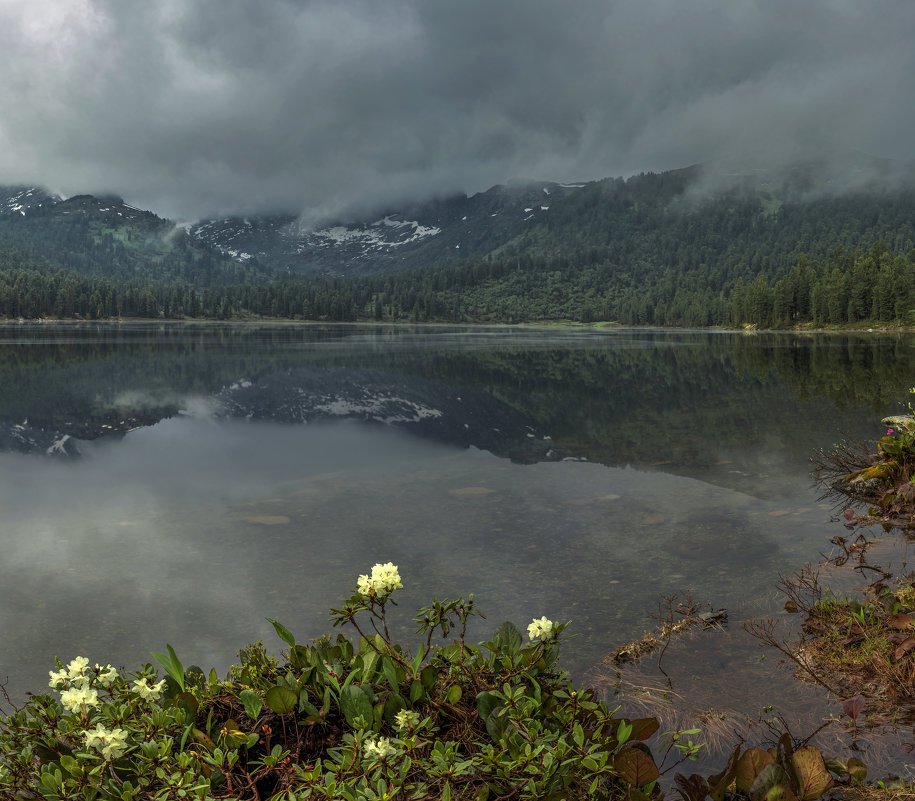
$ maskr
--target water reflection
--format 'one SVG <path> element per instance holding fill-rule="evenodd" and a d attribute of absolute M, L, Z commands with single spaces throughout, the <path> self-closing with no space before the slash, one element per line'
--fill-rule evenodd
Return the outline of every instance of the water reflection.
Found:
<path fill-rule="evenodd" d="M 184 660 L 224 671 L 239 646 L 258 637 L 279 648 L 266 616 L 280 619 L 303 639 L 327 631 L 327 608 L 350 590 L 356 575 L 378 560 L 398 563 L 405 582 L 399 633 L 411 637 L 410 609 L 436 596 L 475 592 L 487 617 L 473 637 L 508 618 L 522 624 L 539 615 L 573 622 L 565 661 L 580 676 L 592 671 L 608 651 L 651 627 L 658 596 L 686 590 L 730 611 L 731 621 L 781 612 L 774 579 L 818 558 L 837 528 L 806 477 L 811 450 L 832 444 L 839 432 L 865 437 L 907 395 L 913 352 L 911 339 L 630 332 L 611 333 L 337 327 L 243 328 L 199 327 L 4 329 L 0 338 L 0 423 L 75 439 L 80 458 L 48 458 L 41 442 L 30 453 L 0 452 L 1 671 L 14 698 L 41 686 L 56 654 L 137 666 L 170 642 Z M 734 671 L 758 657 L 754 646 L 730 642 L 731 661 L 695 659 L 689 676 Z M 730 708 L 757 704 L 731 682 L 720 702 Z"/>
<path fill-rule="evenodd" d="M 174 419 L 131 433 L 121 442 L 98 441 L 77 464 L 8 455 L 0 456 L 0 502 L 5 511 L 3 585 L 10 601 L 3 610 L 3 629 L 17 646 L 4 653 L 35 655 L 38 672 L 54 653 L 100 651 L 128 664 L 147 657 L 145 650 L 167 640 L 202 662 L 226 665 L 240 641 L 270 635 L 264 616 L 287 620 L 306 636 L 324 631 L 328 603 L 341 597 L 358 573 L 376 560 L 393 560 L 410 579 L 405 608 L 433 593 L 445 595 L 474 591 L 493 616 L 521 621 L 543 613 L 575 620 L 574 655 L 581 665 L 599 658 L 613 643 L 636 635 L 659 591 L 684 587 L 733 605 L 758 608 L 771 593 L 772 576 L 802 560 L 831 531 L 824 512 L 803 492 L 773 504 L 687 478 L 576 462 L 519 467 L 481 451 L 440 446 L 396 432 L 347 424 L 295 427 L 196 418 Z M 16 676 L 22 666 L 7 662 L 1 669 Z M 805 533 L 784 537 L 789 523 Z"/>

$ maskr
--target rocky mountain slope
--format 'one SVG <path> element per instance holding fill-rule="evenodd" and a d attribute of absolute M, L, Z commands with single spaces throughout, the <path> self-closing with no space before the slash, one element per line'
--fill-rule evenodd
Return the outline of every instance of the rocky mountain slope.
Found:
<path fill-rule="evenodd" d="M 287 274 L 305 276 L 370 274 L 467 258 L 482 257 L 549 213 L 550 206 L 585 185 L 541 182 L 517 186 L 498 186 L 472 196 L 458 195 L 378 212 L 363 220 L 338 221 L 317 226 L 307 226 L 294 216 L 237 217 L 199 221 L 185 226 L 192 236 L 239 260 L 256 259 Z"/>
<path fill-rule="evenodd" d="M 271 272 L 256 264 L 245 264 L 193 237 L 170 221 L 126 203 L 120 197 L 79 195 L 65 199 L 36 187 L 0 186 L 0 266 L 27 266 L 32 269 L 59 270 L 125 281 L 175 282 L 201 286 L 256 282 L 273 276 Z"/>
<path fill-rule="evenodd" d="M 177 224 L 113 198 L 82 195 L 64 199 L 35 187 L 0 187 L 0 267 L 31 260 L 48 268 L 119 279 L 182 283 L 199 287 L 261 283 L 273 278 L 377 276 L 402 270 L 456 264 L 484 267 L 494 258 L 526 271 L 600 265 L 620 291 L 638 292 L 646 279 L 670 274 L 670 282 L 696 268 L 720 290 L 729 288 L 739 276 L 748 284 L 760 275 L 774 280 L 787 272 L 800 254 L 822 259 L 837 248 L 868 249 L 881 240 L 895 253 L 906 253 L 915 246 L 915 175 L 910 165 L 856 156 L 777 168 L 735 168 L 717 164 L 576 184 L 540 182 L 496 187 L 471 196 L 459 195 L 404 204 L 352 219 L 308 224 L 294 214 L 234 217 Z M 610 286 L 602 272 L 601 287 Z"/>

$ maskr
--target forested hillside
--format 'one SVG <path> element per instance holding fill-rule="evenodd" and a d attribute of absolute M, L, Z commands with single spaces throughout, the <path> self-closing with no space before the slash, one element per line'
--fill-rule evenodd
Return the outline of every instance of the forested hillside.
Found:
<path fill-rule="evenodd" d="M 64 201 L 45 195 L 42 202 L 23 207 L 21 203 L 0 205 L 0 253 L 5 254 L 7 262 L 28 264 L 34 269 L 61 269 L 77 275 L 103 277 L 122 282 L 131 280 L 177 282 L 205 286 L 262 280 L 272 274 L 258 265 L 238 262 L 190 237 L 184 230 L 150 212 L 127 205 L 119 198 L 100 198 L 87 195 L 76 196 Z M 10 195 L 12 190 L 0 190 L 0 195 Z M 17 200 L 22 192 L 11 195 Z"/>
<path fill-rule="evenodd" d="M 0 315 L 10 317 L 184 317 L 226 319 L 238 317 L 383 321 L 530 322 L 562 319 L 651 325 L 787 327 L 800 324 L 835 325 L 863 323 L 915 325 L 915 192 L 906 181 L 874 180 L 839 191 L 810 170 L 779 177 L 759 172 L 717 184 L 698 168 L 590 183 L 555 197 L 522 227 L 486 228 L 491 242 L 487 255 L 457 260 L 449 247 L 449 258 L 406 270 L 344 278 L 276 279 L 269 264 L 231 259 L 193 239 L 167 221 L 116 201 L 83 196 L 14 213 L 0 211 Z M 509 238 L 500 242 L 493 232 L 499 229 Z M 428 235 L 421 244 L 426 249 L 436 235 Z"/>

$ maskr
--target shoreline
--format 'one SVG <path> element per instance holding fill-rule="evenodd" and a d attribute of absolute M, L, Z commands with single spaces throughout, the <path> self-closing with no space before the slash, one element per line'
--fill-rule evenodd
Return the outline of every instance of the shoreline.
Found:
<path fill-rule="evenodd" d="M 388 321 L 358 320 L 353 321 L 309 320 L 290 318 L 232 318 L 221 320 L 198 318 L 111 318 L 89 319 L 43 317 L 39 318 L 0 318 L 0 327 L 32 327 L 45 325 L 82 327 L 94 325 L 117 326 L 185 325 L 196 326 L 274 326 L 281 327 L 300 326 L 407 327 L 445 327 L 480 328 L 583 330 L 600 333 L 624 331 L 743 334 L 749 336 L 761 334 L 892 334 L 915 333 L 915 326 L 819 327 L 799 327 L 775 329 L 709 327 L 685 327 L 628 325 L 606 321 L 587 323 L 570 320 L 561 320 L 514 323 L 496 322 L 400 321 L 396 322 Z"/>

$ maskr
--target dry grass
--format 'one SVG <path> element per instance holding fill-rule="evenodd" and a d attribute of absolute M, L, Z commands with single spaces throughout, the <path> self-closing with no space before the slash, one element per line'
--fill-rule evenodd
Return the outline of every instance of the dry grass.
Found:
<path fill-rule="evenodd" d="M 840 801 L 913 801 L 915 797 L 915 783 L 899 781 L 891 781 L 878 784 L 843 789 L 836 797 Z"/>
<path fill-rule="evenodd" d="M 776 630 L 772 621 L 752 621 L 744 627 L 753 636 L 778 650 L 796 665 L 796 676 L 806 681 L 818 684 L 841 698 L 864 697 L 865 705 L 859 720 L 876 725 L 915 719 L 915 577 L 910 575 L 894 581 L 881 573 L 879 579 L 868 586 L 862 598 L 832 597 L 818 583 L 816 574 L 806 569 L 793 578 L 782 580 L 782 588 L 797 611 L 804 613 L 803 628 L 794 640 L 786 640 Z"/>

